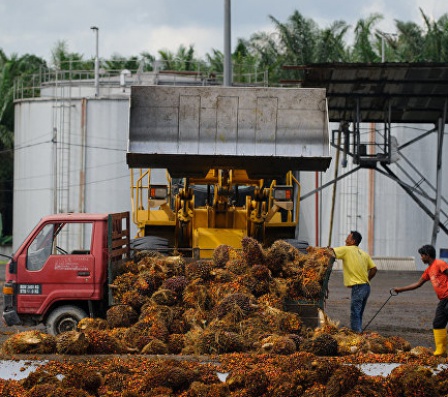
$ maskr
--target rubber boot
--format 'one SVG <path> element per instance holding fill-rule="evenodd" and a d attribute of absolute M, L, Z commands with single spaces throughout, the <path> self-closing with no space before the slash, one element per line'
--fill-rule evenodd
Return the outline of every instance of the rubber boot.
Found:
<path fill-rule="evenodd" d="M 433 329 L 435 344 L 436 349 L 433 354 L 435 356 L 447 357 L 447 332 L 446 328 L 442 329 Z"/>

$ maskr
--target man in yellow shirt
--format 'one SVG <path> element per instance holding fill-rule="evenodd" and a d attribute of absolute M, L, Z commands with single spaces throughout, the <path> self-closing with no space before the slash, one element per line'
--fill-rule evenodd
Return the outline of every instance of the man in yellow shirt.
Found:
<path fill-rule="evenodd" d="M 370 292 L 370 280 L 375 276 L 377 269 L 369 254 L 362 250 L 358 247 L 362 239 L 361 233 L 352 230 L 345 240 L 345 246 L 337 247 L 333 248 L 336 258 L 343 260 L 343 275 L 344 285 L 351 289 L 351 308 L 350 321 L 352 330 L 358 332 L 362 332 L 362 320 L 363 314 Z"/>

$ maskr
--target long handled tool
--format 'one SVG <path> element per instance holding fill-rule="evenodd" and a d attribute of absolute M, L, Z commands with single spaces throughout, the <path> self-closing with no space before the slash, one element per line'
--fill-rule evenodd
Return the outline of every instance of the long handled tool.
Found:
<path fill-rule="evenodd" d="M 379 313 L 388 302 L 389 301 L 391 297 L 399 295 L 398 294 L 394 289 L 390 289 L 390 295 L 388 298 L 380 308 L 371 319 L 363 329 L 363 331 L 366 329 Z"/>

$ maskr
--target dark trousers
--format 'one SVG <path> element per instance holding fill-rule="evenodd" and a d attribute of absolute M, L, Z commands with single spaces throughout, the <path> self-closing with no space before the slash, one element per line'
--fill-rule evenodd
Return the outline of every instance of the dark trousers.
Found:
<path fill-rule="evenodd" d="M 362 320 L 363 314 L 370 292 L 370 284 L 359 284 L 351 287 L 351 317 L 350 315 L 351 329 L 357 332 L 362 332 Z"/>
<path fill-rule="evenodd" d="M 442 329 L 446 327 L 448 323 L 448 298 L 440 300 L 437 306 L 434 319 L 433 322 L 433 329 Z"/>

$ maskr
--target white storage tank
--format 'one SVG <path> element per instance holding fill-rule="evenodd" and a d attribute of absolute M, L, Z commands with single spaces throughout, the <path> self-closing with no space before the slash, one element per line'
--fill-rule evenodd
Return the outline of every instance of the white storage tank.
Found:
<path fill-rule="evenodd" d="M 129 171 L 125 160 L 126 153 L 128 118 L 128 94 L 118 96 L 94 98 L 71 97 L 57 98 L 36 98 L 17 101 L 15 105 L 15 137 L 13 243 L 13 249 L 16 249 L 42 216 L 60 212 L 110 212 L 130 210 L 129 185 Z"/>
<path fill-rule="evenodd" d="M 201 74 L 191 76 L 175 75 L 153 72 L 135 73 L 125 70 L 114 74 L 105 72 L 99 77 L 99 96 L 96 97 L 95 79 L 78 77 L 91 75 L 92 71 L 59 71 L 37 76 L 31 80 L 33 85 L 19 84 L 17 90 L 15 104 L 15 132 L 13 235 L 13 250 L 17 249 L 38 221 L 45 215 L 64 212 L 119 212 L 131 210 L 130 182 L 130 172 L 126 162 L 129 121 L 129 94 L 131 85 L 152 85 L 156 84 L 183 85 L 200 85 Z M 136 226 L 131 221 L 131 238 L 137 234 Z M 41 83 L 34 83 L 41 78 Z"/>

